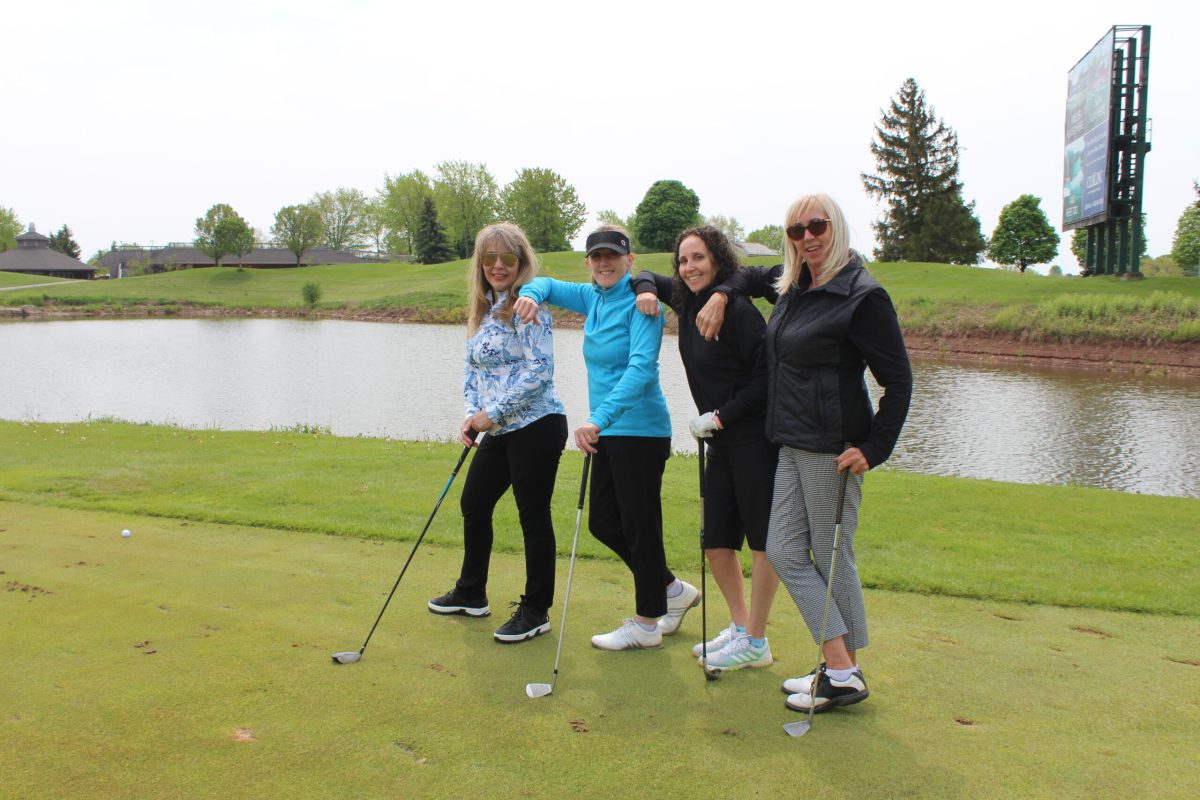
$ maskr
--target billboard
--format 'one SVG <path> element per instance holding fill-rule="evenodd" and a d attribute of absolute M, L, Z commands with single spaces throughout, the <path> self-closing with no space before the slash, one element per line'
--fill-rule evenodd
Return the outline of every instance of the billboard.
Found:
<path fill-rule="evenodd" d="M 1110 30 L 1069 72 L 1065 132 L 1063 203 L 1063 230 L 1104 221 L 1108 213 L 1109 181 L 1108 169 L 1111 125 L 1110 121 L 1114 40 L 1114 30 Z"/>

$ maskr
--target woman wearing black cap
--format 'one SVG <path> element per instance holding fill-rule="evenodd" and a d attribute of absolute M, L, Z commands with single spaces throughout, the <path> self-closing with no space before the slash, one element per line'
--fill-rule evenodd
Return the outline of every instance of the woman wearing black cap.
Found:
<path fill-rule="evenodd" d="M 666 563 L 662 534 L 661 477 L 670 451 L 670 420 L 658 380 L 658 359 L 664 321 L 638 313 L 629 275 L 635 256 L 631 251 L 628 233 L 614 226 L 604 226 L 589 234 L 585 259 L 593 280 L 585 285 L 538 277 L 523 287 L 514 310 L 524 319 L 531 319 L 543 301 L 584 314 L 584 356 L 588 374 L 590 412 L 587 421 L 573 433 L 579 449 L 592 455 L 589 531 L 622 559 L 634 575 L 635 613 L 612 632 L 591 637 L 594 646 L 607 650 L 658 648 L 664 635 L 676 633 L 685 613 L 700 602 L 699 589 L 675 578 Z"/>

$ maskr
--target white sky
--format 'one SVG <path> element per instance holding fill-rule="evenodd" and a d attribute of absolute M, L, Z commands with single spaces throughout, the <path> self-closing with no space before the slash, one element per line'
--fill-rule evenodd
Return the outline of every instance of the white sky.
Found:
<path fill-rule="evenodd" d="M 388 174 L 432 169 L 441 160 L 484 162 L 502 187 L 522 167 L 550 167 L 572 183 L 591 212 L 609 208 L 628 215 L 656 179 L 679 179 L 699 193 L 702 214 L 735 216 L 747 231 L 779 221 L 792 198 L 822 190 L 840 200 L 850 220 L 854 246 L 869 253 L 880 206 L 865 195 L 858 175 L 875 169 L 868 148 L 882 109 L 907 77 L 914 77 L 939 115 L 959 134 L 964 189 L 989 237 L 1002 207 L 1024 193 L 1036 194 L 1053 225 L 1060 225 L 1067 72 L 1112 25 L 1152 25 L 1149 103 L 1154 146 L 1146 161 L 1144 206 L 1150 255 L 1169 252 L 1177 218 L 1193 199 L 1192 180 L 1200 176 L 1200 108 L 1196 86 L 1200 4 L 1178 0 L 1143 0 L 1134 15 L 1127 0 L 892 3 L 707 2 L 602 2 L 435 2 L 276 0 L 165 2 L 43 0 L 9 4 L 0 16 L 0 72 L 7 95 L 0 121 L 0 203 L 47 234 L 67 222 L 87 257 L 115 240 L 148 244 L 192 239 L 195 219 L 214 203 L 228 202 L 258 229 L 269 230 L 276 210 L 342 185 L 374 193 Z M 1058 264 L 1075 272 L 1065 234 Z"/>

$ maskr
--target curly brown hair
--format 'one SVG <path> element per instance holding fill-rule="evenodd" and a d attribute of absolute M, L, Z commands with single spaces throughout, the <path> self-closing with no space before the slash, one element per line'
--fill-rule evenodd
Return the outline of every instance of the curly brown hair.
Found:
<path fill-rule="evenodd" d="M 683 309 L 687 305 L 695 301 L 695 296 L 686 286 L 679 274 L 679 251 L 682 241 L 691 236 L 699 237 L 704 243 L 716 268 L 714 279 L 712 285 L 718 285 L 740 268 L 740 262 L 737 250 L 725 234 L 715 227 L 707 225 L 687 228 L 679 233 L 673 246 L 672 304 L 677 308 Z"/>

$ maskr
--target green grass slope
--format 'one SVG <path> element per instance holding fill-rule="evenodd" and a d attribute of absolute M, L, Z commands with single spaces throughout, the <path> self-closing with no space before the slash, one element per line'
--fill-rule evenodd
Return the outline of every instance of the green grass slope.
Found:
<path fill-rule="evenodd" d="M 934 264 L 875 264 L 869 267 L 893 296 L 905 330 L 933 335 L 966 333 L 1060 340 L 1082 338 L 1147 341 L 1200 341 L 1200 279 L 1175 277 L 1154 277 L 1129 283 L 1113 277 L 1055 278 L 990 269 Z M 317 284 L 323 293 L 318 312 L 347 314 L 420 309 L 423 318 L 455 322 L 464 318 L 465 260 L 435 265 L 387 264 L 332 265 L 270 270 L 240 270 L 230 267 L 180 271 L 113 281 L 99 281 L 3 292 L 0 304 L 71 306 L 98 313 L 153 307 L 170 312 L 205 306 L 232 310 L 281 309 L 297 312 L 305 308 L 300 288 L 309 283 Z M 579 253 L 552 253 L 542 256 L 543 274 L 566 280 L 586 280 L 586 273 Z M 669 273 L 671 256 L 662 253 L 638 256 L 636 267 Z M 752 265 L 769 265 L 774 259 L 750 259 Z"/>

